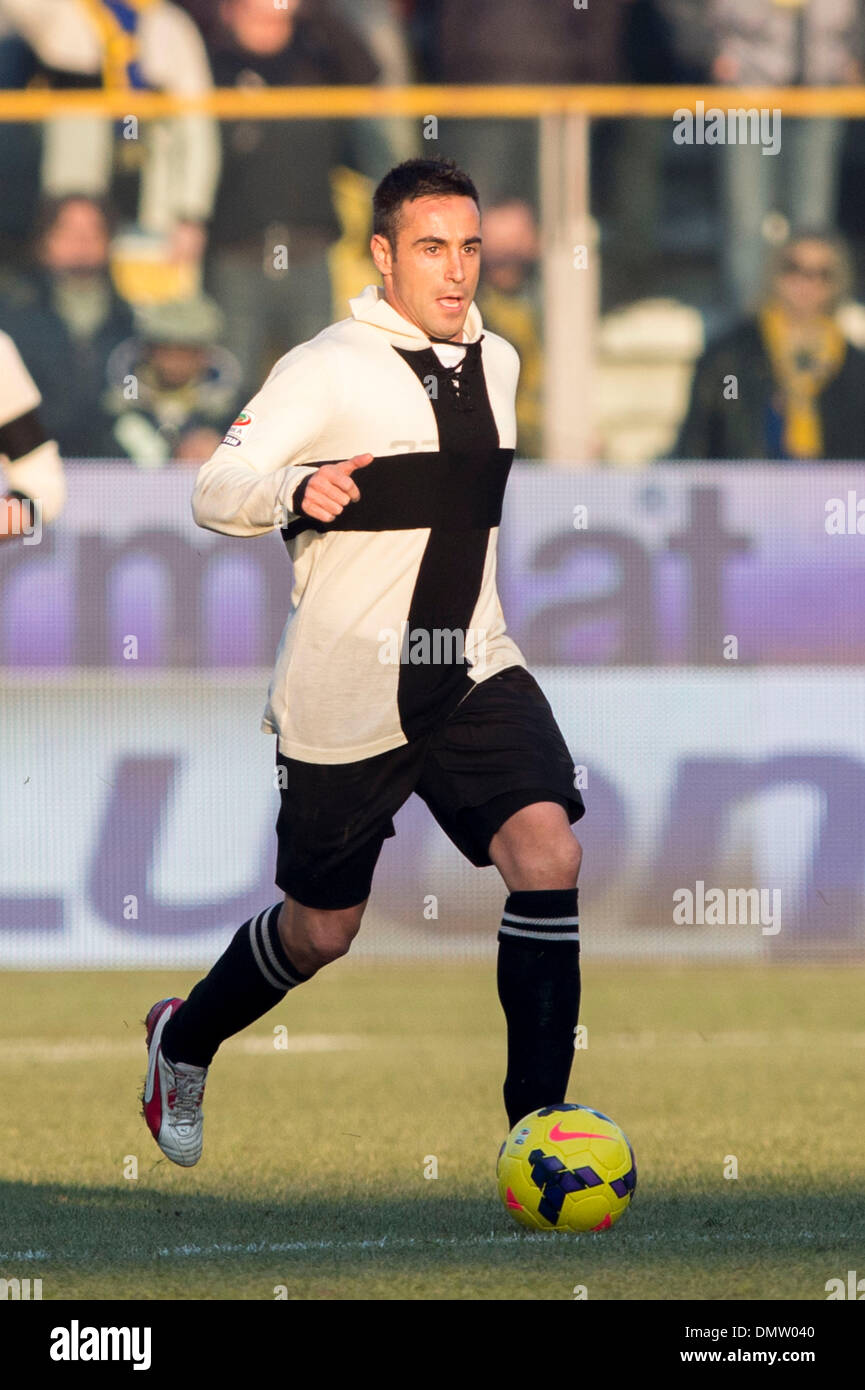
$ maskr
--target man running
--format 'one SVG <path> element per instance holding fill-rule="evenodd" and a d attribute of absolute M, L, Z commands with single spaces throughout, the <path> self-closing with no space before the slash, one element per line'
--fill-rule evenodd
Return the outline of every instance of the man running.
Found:
<path fill-rule="evenodd" d="M 415 158 L 391 170 L 375 191 L 371 252 L 383 282 L 350 301 L 352 314 L 283 356 L 197 477 L 192 506 L 197 524 L 228 535 L 258 536 L 280 528 L 295 569 L 291 611 L 280 645 L 262 728 L 276 735 L 281 800 L 276 881 L 285 898 L 239 928 L 224 954 L 186 1000 L 164 999 L 151 1007 L 146 1023 L 149 1058 L 143 1113 L 162 1152 L 183 1167 L 197 1163 L 202 1147 L 202 1098 L 208 1068 L 221 1041 L 250 1024 L 348 949 L 361 924 L 382 842 L 394 834 L 393 816 L 413 792 L 421 796 L 446 834 L 474 866 L 496 865 L 508 890 L 498 938 L 498 986 L 509 1032 L 504 1104 L 511 1125 L 533 1109 L 563 1101 L 572 1059 L 580 992 L 577 876 L 582 852 L 569 826 L 584 813 L 571 757 L 546 700 L 506 630 L 496 589 L 496 544 L 504 490 L 514 451 L 518 356 L 506 340 L 484 331 L 474 299 L 479 273 L 481 237 L 477 189 L 451 160 Z"/>

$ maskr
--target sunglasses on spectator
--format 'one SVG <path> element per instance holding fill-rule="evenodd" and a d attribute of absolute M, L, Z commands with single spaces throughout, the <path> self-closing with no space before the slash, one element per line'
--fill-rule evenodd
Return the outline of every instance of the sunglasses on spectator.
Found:
<path fill-rule="evenodd" d="M 782 263 L 782 273 L 798 275 L 803 278 L 813 280 L 821 280 L 825 282 L 830 282 L 836 278 L 836 269 L 835 265 L 811 266 L 804 265 L 794 258 L 786 258 Z"/>

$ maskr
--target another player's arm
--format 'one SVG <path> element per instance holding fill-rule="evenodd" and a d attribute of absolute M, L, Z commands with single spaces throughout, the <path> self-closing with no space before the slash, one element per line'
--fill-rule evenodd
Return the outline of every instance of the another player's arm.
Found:
<path fill-rule="evenodd" d="M 39 418 L 38 409 L 41 397 L 11 339 L 5 333 L 0 338 L 0 474 L 5 485 L 0 492 L 0 539 L 18 536 L 33 529 L 35 508 L 38 503 L 40 520 L 47 523 L 55 520 L 62 510 L 66 499 L 66 485 L 62 462 L 56 442 L 48 438 Z"/>
<path fill-rule="evenodd" d="M 56 442 L 47 438 L 35 410 L 27 415 L 0 427 L 0 456 L 5 456 L 3 468 L 7 484 L 4 515 L 33 510 L 33 504 L 38 503 L 42 520 L 47 523 L 55 520 L 62 510 L 67 492 L 62 462 Z"/>
<path fill-rule="evenodd" d="M 350 474 L 372 460 L 372 454 L 357 455 L 339 463 L 317 465 L 294 461 L 313 454 L 338 404 L 321 355 L 299 347 L 282 360 L 210 458 L 198 472 L 192 499 L 193 516 L 199 526 L 233 536 L 263 535 L 303 514 L 323 522 L 333 520 L 348 502 L 361 495 Z"/>

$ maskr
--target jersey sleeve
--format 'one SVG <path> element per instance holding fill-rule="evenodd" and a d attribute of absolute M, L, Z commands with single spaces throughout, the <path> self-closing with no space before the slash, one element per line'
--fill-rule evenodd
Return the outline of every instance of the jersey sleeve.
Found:
<path fill-rule="evenodd" d="M 2 469 L 10 493 L 39 502 L 42 520 L 47 523 L 54 522 L 66 503 L 67 491 L 64 469 L 57 445 L 53 440 L 46 440 L 43 444 L 13 462 L 6 462 Z"/>
<path fill-rule="evenodd" d="M 335 407 L 332 378 L 321 351 L 312 351 L 304 344 L 279 361 L 265 383 L 229 428 L 222 442 L 198 472 L 192 498 L 193 517 L 199 526 L 232 536 L 255 536 L 289 524 L 296 515 L 292 508 L 295 489 L 316 470 L 322 460 L 316 455 L 316 445 Z"/>
<path fill-rule="evenodd" d="M 41 396 L 12 339 L 5 333 L 0 332 L 0 428 L 11 425 L 20 418 L 33 412 L 41 403 Z M 0 453 L 5 451 L 0 444 Z"/>
<path fill-rule="evenodd" d="M 63 466 L 56 443 L 47 437 L 37 414 L 41 396 L 13 341 L 7 334 L 0 332 L 0 481 L 7 492 L 39 502 L 44 522 L 52 522 L 62 509 L 66 499 L 66 486 Z"/>

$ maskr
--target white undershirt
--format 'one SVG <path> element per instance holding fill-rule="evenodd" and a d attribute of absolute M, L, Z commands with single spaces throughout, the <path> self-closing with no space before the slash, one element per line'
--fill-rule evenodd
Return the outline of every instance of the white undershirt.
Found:
<path fill-rule="evenodd" d="M 447 367 L 454 367 L 461 363 L 465 355 L 465 334 L 463 330 L 463 343 L 431 343 L 432 348 L 443 365 Z"/>

